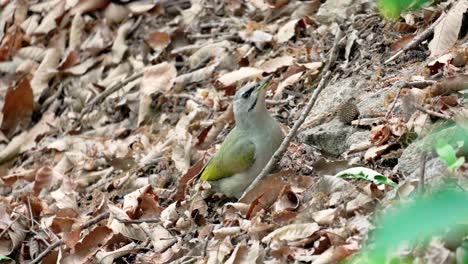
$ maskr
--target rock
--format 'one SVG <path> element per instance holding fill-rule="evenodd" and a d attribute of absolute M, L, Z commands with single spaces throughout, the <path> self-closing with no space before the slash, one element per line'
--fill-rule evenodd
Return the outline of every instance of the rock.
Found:
<path fill-rule="evenodd" d="M 318 21 L 324 24 L 335 22 L 341 22 L 353 15 L 358 14 L 362 9 L 360 1 L 356 0 L 328 0 L 322 4 L 317 13 L 316 17 Z"/>
<path fill-rule="evenodd" d="M 457 146 L 459 142 L 463 142 L 463 147 L 458 151 L 462 154 L 467 155 L 468 151 L 468 131 L 463 128 L 459 126 L 453 126 L 441 130 L 423 138 L 409 145 L 403 152 L 401 156 L 398 161 L 398 169 L 405 174 L 411 174 L 417 170 L 420 165 L 422 153 L 426 150 L 428 159 L 436 156 L 434 149 L 434 144 L 439 138 L 444 139 L 448 142 L 447 143 L 455 147 Z"/>
<path fill-rule="evenodd" d="M 359 129 L 349 126 L 345 125 L 337 119 L 333 119 L 332 121 L 324 124 L 322 124 L 307 130 L 299 134 L 298 137 L 301 142 L 321 148 L 322 152 L 332 155 L 337 156 L 348 150 L 349 146 L 347 139 Z"/>
<path fill-rule="evenodd" d="M 384 116 L 387 110 L 385 102 L 385 97 L 391 92 L 397 90 L 390 87 L 390 88 L 380 90 L 375 93 L 370 93 L 360 98 L 360 101 L 357 106 L 360 112 L 360 117 L 363 118 L 369 117 Z"/>

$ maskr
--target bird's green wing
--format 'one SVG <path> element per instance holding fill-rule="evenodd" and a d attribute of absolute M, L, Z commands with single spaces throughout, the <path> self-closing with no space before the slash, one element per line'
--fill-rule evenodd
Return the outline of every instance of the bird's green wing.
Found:
<path fill-rule="evenodd" d="M 253 142 L 248 139 L 243 139 L 242 135 L 239 130 L 234 129 L 226 138 L 219 150 L 208 163 L 201 175 L 201 180 L 213 181 L 232 176 L 233 175 L 244 171 L 254 164 L 255 158 L 255 146 Z"/>

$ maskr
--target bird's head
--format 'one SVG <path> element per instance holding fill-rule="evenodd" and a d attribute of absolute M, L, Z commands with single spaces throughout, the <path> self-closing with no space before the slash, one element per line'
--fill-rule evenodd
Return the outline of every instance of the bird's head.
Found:
<path fill-rule="evenodd" d="M 244 86 L 237 91 L 234 97 L 234 112 L 237 123 L 241 119 L 246 119 L 244 118 L 255 117 L 259 113 L 266 111 L 265 104 L 265 98 L 266 88 L 269 82 L 272 78 L 272 75 L 266 77 L 266 78 L 259 82 L 249 83 Z"/>

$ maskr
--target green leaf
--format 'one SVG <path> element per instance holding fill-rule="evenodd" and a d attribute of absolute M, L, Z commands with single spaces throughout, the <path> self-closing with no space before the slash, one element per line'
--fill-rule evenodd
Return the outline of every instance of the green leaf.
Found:
<path fill-rule="evenodd" d="M 345 178 L 346 179 L 364 179 L 379 184 L 386 184 L 393 187 L 395 187 L 398 185 L 396 183 L 389 179 L 385 176 L 371 169 L 363 167 L 353 167 L 355 168 L 350 168 L 342 171 L 336 174 L 335 177 Z"/>
<path fill-rule="evenodd" d="M 390 19 L 394 19 L 398 17 L 403 11 L 411 9 L 416 9 L 422 6 L 425 3 L 430 1 L 427 0 L 379 0 L 378 3 L 378 7 L 380 11 L 386 18 Z"/>
<path fill-rule="evenodd" d="M 437 153 L 439 157 L 448 167 L 452 168 L 456 168 L 462 165 L 465 161 L 464 157 L 457 158 L 456 155 L 456 150 L 449 144 L 443 139 L 439 139 L 436 141 L 435 148 Z"/>
<path fill-rule="evenodd" d="M 11 258 L 6 256 L 0 255 L 0 261 L 3 260 L 13 260 Z"/>
<path fill-rule="evenodd" d="M 382 228 L 378 229 L 373 233 L 374 243 L 371 249 L 368 244 L 358 257 L 369 256 L 366 261 L 360 259 L 358 263 L 385 263 L 385 257 L 387 252 L 396 247 L 403 241 L 408 241 L 412 243 L 436 235 L 442 231 L 468 219 L 468 193 L 460 191 L 444 189 L 433 193 L 430 197 L 419 197 L 412 203 L 408 205 L 398 207 L 387 213 L 382 217 L 378 223 Z M 357 263 L 355 258 L 352 262 Z"/>

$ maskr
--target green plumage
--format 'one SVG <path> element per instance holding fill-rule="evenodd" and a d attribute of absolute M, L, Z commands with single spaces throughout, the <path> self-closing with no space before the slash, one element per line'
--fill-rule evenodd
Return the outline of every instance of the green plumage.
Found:
<path fill-rule="evenodd" d="M 201 175 L 201 180 L 211 181 L 215 181 L 223 178 L 232 176 L 235 174 L 243 172 L 253 165 L 255 161 L 255 147 L 254 143 L 242 135 L 241 131 L 236 127 L 228 135 L 218 151 L 208 163 Z"/>

